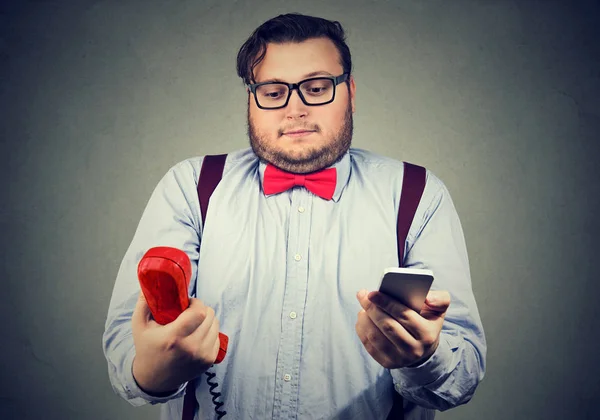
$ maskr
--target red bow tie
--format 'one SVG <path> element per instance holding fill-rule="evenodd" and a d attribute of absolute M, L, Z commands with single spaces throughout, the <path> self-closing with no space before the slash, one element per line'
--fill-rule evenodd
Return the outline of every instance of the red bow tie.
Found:
<path fill-rule="evenodd" d="M 268 163 L 264 175 L 263 188 L 265 195 L 274 194 L 283 192 L 295 186 L 303 186 L 310 191 L 326 200 L 331 200 L 335 191 L 337 179 L 336 168 L 330 168 L 306 175 L 302 174 L 297 174 L 286 172 Z"/>

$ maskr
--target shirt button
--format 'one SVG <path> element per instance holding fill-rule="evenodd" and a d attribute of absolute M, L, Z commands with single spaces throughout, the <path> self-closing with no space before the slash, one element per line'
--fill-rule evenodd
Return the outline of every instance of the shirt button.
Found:
<path fill-rule="evenodd" d="M 298 209 L 298 210 L 300 213 L 304 213 L 305 209 L 304 207 L 300 206 Z"/>
<path fill-rule="evenodd" d="M 297 313 L 293 311 L 291 313 L 290 311 L 289 317 L 292 319 L 296 319 L 297 315 Z"/>
<path fill-rule="evenodd" d="M 287 374 L 285 374 L 284 377 L 284 381 L 289 382 L 291 379 L 291 375 Z"/>
<path fill-rule="evenodd" d="M 294 258 L 296 261 L 300 261 L 301 260 L 301 256 L 300 254 L 296 254 L 294 257 Z"/>

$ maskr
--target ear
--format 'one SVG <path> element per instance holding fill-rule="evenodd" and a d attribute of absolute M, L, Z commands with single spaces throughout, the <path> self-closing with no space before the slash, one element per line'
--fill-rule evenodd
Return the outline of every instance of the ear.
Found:
<path fill-rule="evenodd" d="M 350 99 L 352 106 L 352 113 L 355 113 L 356 109 L 355 104 L 355 96 L 356 88 L 355 81 L 353 75 L 351 75 L 349 81 L 349 87 Z"/>

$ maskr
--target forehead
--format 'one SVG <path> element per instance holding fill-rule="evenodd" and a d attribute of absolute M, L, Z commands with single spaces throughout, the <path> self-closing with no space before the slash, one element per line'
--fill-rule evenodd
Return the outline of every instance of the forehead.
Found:
<path fill-rule="evenodd" d="M 333 42 L 327 38 L 316 38 L 297 43 L 267 44 L 265 58 L 254 68 L 254 77 L 257 83 L 272 79 L 290 82 L 296 82 L 316 72 L 325 72 L 337 76 L 343 72 L 339 53 Z"/>

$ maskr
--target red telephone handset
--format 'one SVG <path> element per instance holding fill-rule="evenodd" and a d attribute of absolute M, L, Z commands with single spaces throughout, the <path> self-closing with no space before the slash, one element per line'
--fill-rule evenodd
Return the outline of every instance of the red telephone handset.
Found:
<path fill-rule="evenodd" d="M 191 263 L 186 253 L 179 249 L 170 247 L 155 247 L 148 250 L 138 264 L 138 277 L 142 291 L 154 318 L 159 324 L 164 325 L 173 321 L 189 306 L 188 289 L 191 273 Z M 221 363 L 226 354 L 228 343 L 228 338 L 225 334 L 219 333 L 220 347 L 215 364 Z"/>

